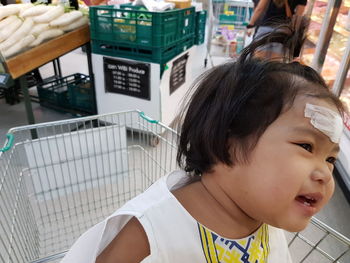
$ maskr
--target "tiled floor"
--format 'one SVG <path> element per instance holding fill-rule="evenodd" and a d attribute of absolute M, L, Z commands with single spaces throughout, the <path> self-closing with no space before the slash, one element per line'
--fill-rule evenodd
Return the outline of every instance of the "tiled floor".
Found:
<path fill-rule="evenodd" d="M 349 222 L 350 214 L 350 207 L 338 185 L 337 184 L 335 193 L 332 199 L 322 212 L 317 215 L 318 218 L 336 230 L 344 234 L 345 236 L 350 237 L 350 226 Z M 21 103 L 14 105 L 9 105 L 5 104 L 4 99 L 0 99 L 0 145 L 2 146 L 5 141 L 5 136 L 9 128 L 16 126 L 28 124 L 27 123 L 23 100 Z M 79 49 L 65 56 L 60 59 L 63 73 L 64 76 L 74 73 L 81 73 L 88 74 L 86 58 L 85 54 Z M 32 103 L 34 114 L 37 123 L 42 122 L 53 121 L 71 118 L 73 117 L 69 114 L 64 114 L 42 107 L 36 103 Z M 43 78 L 53 75 L 53 69 L 51 64 L 47 64 L 40 69 Z M 214 57 L 214 63 L 218 63 L 224 61 Z M 35 93 L 35 88 L 30 91 Z"/>

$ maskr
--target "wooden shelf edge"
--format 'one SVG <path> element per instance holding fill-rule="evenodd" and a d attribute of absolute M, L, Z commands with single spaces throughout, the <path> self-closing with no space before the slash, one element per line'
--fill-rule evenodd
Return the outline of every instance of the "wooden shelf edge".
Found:
<path fill-rule="evenodd" d="M 6 61 L 5 61 L 8 73 L 15 79 L 65 54 L 89 42 L 90 40 L 90 35 L 89 26 L 87 25 L 73 31 L 65 34 L 59 37 L 46 42 L 34 48 L 20 54 Z"/>

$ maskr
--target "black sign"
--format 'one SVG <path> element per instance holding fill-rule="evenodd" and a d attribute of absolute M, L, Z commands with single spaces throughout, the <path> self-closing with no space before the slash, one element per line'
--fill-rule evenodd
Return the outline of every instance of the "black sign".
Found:
<path fill-rule="evenodd" d="M 188 53 L 185 54 L 179 58 L 173 61 L 173 66 L 171 71 L 170 80 L 170 94 L 171 94 L 183 84 L 185 83 L 186 77 L 186 66 L 189 55 L 188 56 Z"/>
<path fill-rule="evenodd" d="M 105 87 L 106 92 L 117 93 L 139 98 L 143 99 L 150 100 L 150 64 L 146 63 L 132 62 L 127 61 L 108 58 L 104 57 L 103 60 L 104 67 Z"/>

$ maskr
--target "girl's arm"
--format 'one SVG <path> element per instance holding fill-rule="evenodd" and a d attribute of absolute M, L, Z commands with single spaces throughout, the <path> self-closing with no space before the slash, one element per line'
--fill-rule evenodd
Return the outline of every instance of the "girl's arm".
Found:
<path fill-rule="evenodd" d="M 146 234 L 142 226 L 138 220 L 134 216 L 123 228 L 113 240 L 97 258 L 95 263 L 139 263 L 150 254 L 150 249 L 148 239 Z"/>
<path fill-rule="evenodd" d="M 252 17 L 251 17 L 249 25 L 250 25 L 254 26 L 256 22 L 260 17 L 266 8 L 270 1 L 271 0 L 260 0 L 258 4 L 253 13 Z"/>
<path fill-rule="evenodd" d="M 295 10 L 295 14 L 300 16 L 304 14 L 305 8 L 307 6 L 303 5 L 297 5 L 296 9 Z"/>

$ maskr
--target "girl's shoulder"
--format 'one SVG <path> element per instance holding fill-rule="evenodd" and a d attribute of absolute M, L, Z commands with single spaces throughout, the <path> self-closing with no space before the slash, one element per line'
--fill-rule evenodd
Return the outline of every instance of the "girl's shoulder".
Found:
<path fill-rule="evenodd" d="M 138 220 L 134 216 L 122 229 L 118 234 L 109 244 L 96 259 L 96 263 L 116 263 L 120 262 L 125 263 L 140 262 L 150 254 L 150 248 L 147 236 L 142 226 Z M 132 250 L 130 249 L 132 246 Z"/>

